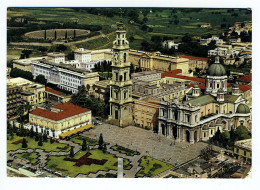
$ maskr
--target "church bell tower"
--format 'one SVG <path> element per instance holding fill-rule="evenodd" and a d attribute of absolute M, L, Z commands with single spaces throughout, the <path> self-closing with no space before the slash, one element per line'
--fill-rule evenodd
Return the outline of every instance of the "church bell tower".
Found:
<path fill-rule="evenodd" d="M 121 127 L 125 127 L 132 124 L 133 120 L 132 115 L 132 102 L 133 104 L 132 95 L 132 82 L 130 76 L 130 64 L 128 50 L 129 52 L 129 43 L 126 38 L 126 30 L 121 20 L 118 24 L 117 22 L 116 40 L 113 43 L 112 68 L 112 77 L 109 83 L 110 87 L 110 97 L 109 101 L 110 103 L 110 111 L 109 120 L 111 124 L 117 125 Z"/>

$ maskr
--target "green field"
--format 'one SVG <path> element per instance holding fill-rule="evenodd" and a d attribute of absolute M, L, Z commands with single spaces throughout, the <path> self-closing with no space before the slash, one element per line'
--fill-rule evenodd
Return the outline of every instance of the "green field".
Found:
<path fill-rule="evenodd" d="M 103 153 L 101 150 L 95 149 L 88 151 L 92 154 L 88 157 L 90 158 L 98 160 L 102 160 L 103 159 L 107 160 L 104 165 L 90 164 L 92 165 L 83 165 L 79 167 L 78 166 L 74 166 L 75 162 L 71 161 L 66 161 L 63 159 L 67 156 L 49 156 L 48 161 L 46 167 L 50 169 L 53 169 L 57 171 L 67 175 L 71 177 L 75 177 L 79 174 L 84 174 L 88 175 L 90 173 L 95 173 L 99 171 L 99 170 L 106 171 L 113 170 L 117 170 L 117 158 L 115 155 L 108 153 Z M 87 151 L 80 151 L 74 155 L 74 159 L 78 159 L 87 153 Z M 124 169 L 131 169 L 130 161 L 126 159 L 124 159 Z"/>
<path fill-rule="evenodd" d="M 142 169 L 135 175 L 138 177 L 152 177 L 174 166 L 171 165 L 147 156 L 143 156 L 139 161 L 140 164 L 138 165 L 142 167 Z"/>
<path fill-rule="evenodd" d="M 56 151 L 54 152 L 61 151 L 66 152 L 70 150 L 70 147 L 65 144 L 63 144 L 55 142 L 51 144 L 50 142 L 43 142 L 43 146 L 38 146 L 38 141 L 35 141 L 34 138 L 26 137 L 20 137 L 16 135 L 14 135 L 14 139 L 13 137 L 12 141 L 10 135 L 9 138 L 10 140 L 7 140 L 7 152 L 12 151 L 14 151 L 20 149 L 42 149 L 47 152 Z M 22 148 L 22 143 L 17 144 L 13 144 L 13 143 L 22 139 L 25 138 L 27 142 L 28 147 L 26 148 Z"/>
<path fill-rule="evenodd" d="M 122 19 L 125 25 L 126 25 L 128 38 L 133 35 L 134 41 L 130 43 L 130 47 L 134 49 L 140 49 L 142 40 L 146 40 L 149 41 L 153 35 L 166 36 L 173 37 L 175 41 L 179 42 L 184 34 L 188 33 L 192 36 L 203 36 L 208 34 L 219 35 L 228 30 L 228 25 L 232 26 L 236 21 L 252 21 L 251 14 L 246 14 L 247 9 L 202 9 L 199 11 L 193 10 L 188 12 L 177 8 L 174 12 L 173 9 L 155 9 L 154 12 L 149 12 L 147 15 L 148 20 L 145 24 L 154 31 L 145 32 L 140 29 L 142 24 L 135 23 L 131 24 L 129 22 L 129 18 L 126 17 Z M 115 31 L 115 28 L 111 28 L 111 25 L 119 21 L 119 17 L 115 15 L 114 17 L 108 17 L 100 15 L 95 15 L 84 12 L 74 10 L 70 8 L 32 8 L 21 7 L 17 8 L 10 8 L 7 13 L 8 17 L 26 16 L 45 21 L 68 22 L 73 22 L 77 20 L 79 24 L 88 24 L 99 25 L 103 27 L 102 33 L 106 34 L 110 34 L 105 37 L 93 40 L 77 45 L 77 46 L 89 49 L 94 49 L 111 48 L 115 35 L 111 32 Z M 200 28 L 200 24 L 210 23 L 212 27 L 210 28 Z M 142 21 L 144 17 L 142 13 L 137 11 L 139 16 L 138 19 Z M 226 24 L 226 28 L 221 28 L 221 24 Z M 176 19 L 180 22 L 177 24 L 173 23 Z"/>
<path fill-rule="evenodd" d="M 35 164 L 38 160 L 39 154 L 37 153 L 17 153 L 16 156 L 23 159 L 28 160 L 29 160 L 31 164 Z"/>

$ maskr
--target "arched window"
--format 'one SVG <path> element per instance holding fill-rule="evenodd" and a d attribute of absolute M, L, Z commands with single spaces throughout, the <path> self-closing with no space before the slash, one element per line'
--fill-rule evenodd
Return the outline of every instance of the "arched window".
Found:
<path fill-rule="evenodd" d="M 126 61 L 126 53 L 124 53 L 124 64 Z"/>

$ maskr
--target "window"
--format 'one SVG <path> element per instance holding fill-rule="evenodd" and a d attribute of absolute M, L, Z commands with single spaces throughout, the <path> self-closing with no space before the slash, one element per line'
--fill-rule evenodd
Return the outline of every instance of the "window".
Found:
<path fill-rule="evenodd" d="M 116 81 L 118 81 L 118 73 L 116 73 Z"/>
<path fill-rule="evenodd" d="M 246 153 L 248 152 L 244 151 L 244 155 L 246 158 Z"/>
<path fill-rule="evenodd" d="M 236 149 L 236 153 L 238 154 L 239 153 L 239 149 L 237 147 Z"/>
<path fill-rule="evenodd" d="M 124 93 L 124 99 L 128 98 L 127 97 L 127 93 L 125 91 Z"/>
<path fill-rule="evenodd" d="M 211 130 L 211 135 L 213 135 L 213 130 Z"/>
<path fill-rule="evenodd" d="M 118 110 L 115 110 L 115 119 L 118 119 Z"/>
<path fill-rule="evenodd" d="M 124 53 L 124 64 L 126 61 L 126 53 Z M 124 44 L 124 39 L 123 42 Z"/>
<path fill-rule="evenodd" d="M 124 81 L 126 81 L 126 71 L 124 74 Z"/>

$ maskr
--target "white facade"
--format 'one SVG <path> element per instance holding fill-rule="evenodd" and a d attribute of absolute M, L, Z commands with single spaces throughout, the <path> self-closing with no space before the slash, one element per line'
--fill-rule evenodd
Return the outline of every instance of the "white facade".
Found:
<path fill-rule="evenodd" d="M 48 55 L 47 59 L 52 62 L 54 63 L 58 63 L 56 64 L 61 63 L 65 63 L 65 54 L 64 53 L 54 52 L 53 53 L 49 53 L 46 55 Z"/>
<path fill-rule="evenodd" d="M 84 85 L 84 80 L 87 78 L 86 73 L 77 71 L 70 70 L 68 69 L 55 66 L 55 65 L 37 62 L 33 62 L 32 65 L 32 73 L 35 77 L 39 75 L 43 75 L 47 81 L 47 82 L 55 84 L 57 84 L 59 88 L 76 93 L 78 92 L 78 87 Z"/>
<path fill-rule="evenodd" d="M 172 40 L 167 40 L 163 42 L 162 41 L 162 45 L 164 48 L 168 48 L 169 49 L 173 47 L 173 48 L 177 50 L 180 43 L 174 43 L 174 41 Z"/>
<path fill-rule="evenodd" d="M 74 59 L 79 61 L 81 63 L 89 63 L 91 60 L 91 52 L 84 49 L 84 48 L 80 48 L 74 52 Z"/>

